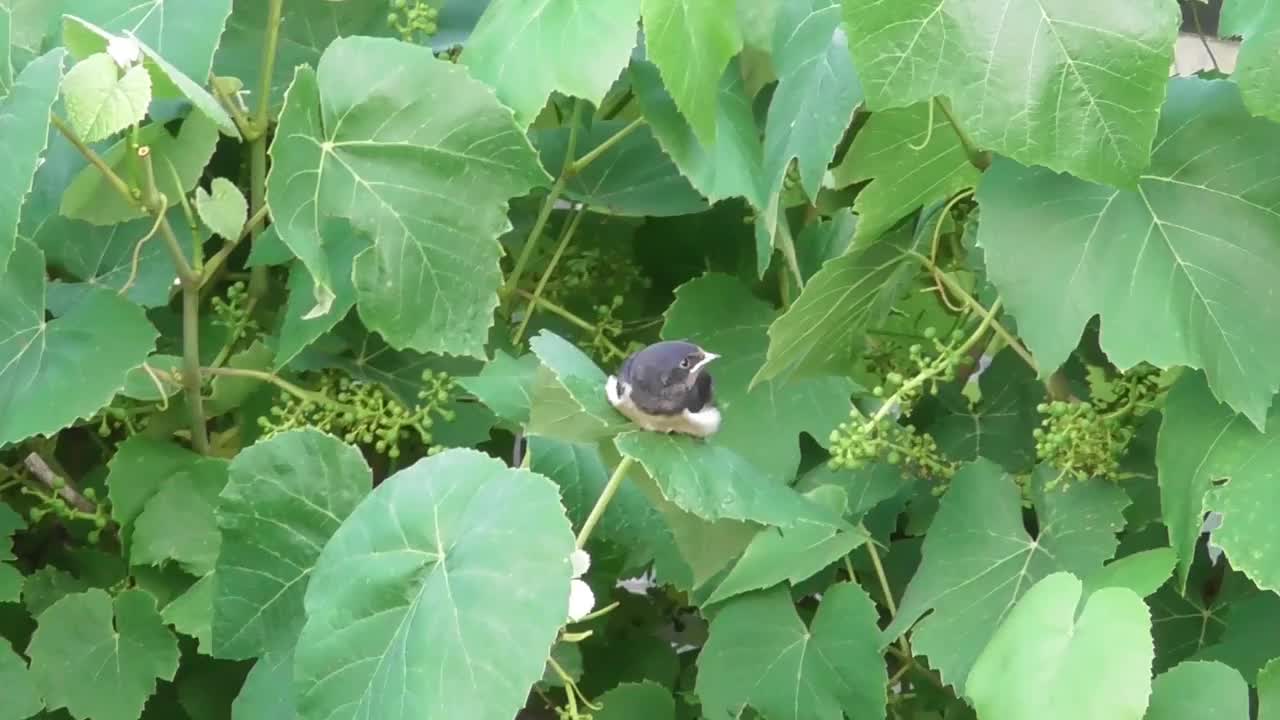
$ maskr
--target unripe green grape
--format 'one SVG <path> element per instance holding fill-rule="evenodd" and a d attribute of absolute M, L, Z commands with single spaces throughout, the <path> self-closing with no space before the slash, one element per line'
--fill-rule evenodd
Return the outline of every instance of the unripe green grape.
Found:
<path fill-rule="evenodd" d="M 89 544 L 97 544 L 100 539 L 100 532 L 97 528 L 88 532 L 87 537 Z"/>

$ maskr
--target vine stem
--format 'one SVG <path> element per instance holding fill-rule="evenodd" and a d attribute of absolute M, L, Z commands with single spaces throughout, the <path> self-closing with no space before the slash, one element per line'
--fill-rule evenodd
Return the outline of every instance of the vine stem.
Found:
<path fill-rule="evenodd" d="M 585 545 L 591 533 L 600 520 L 612 499 L 619 489 L 624 478 L 634 461 L 631 457 L 624 455 L 612 474 L 584 523 L 576 539 L 576 547 L 581 550 Z"/>
<path fill-rule="evenodd" d="M 228 257 L 243 240 L 251 235 L 256 233 L 269 214 L 269 208 L 264 204 L 249 217 L 236 239 L 227 241 L 205 264 L 205 270 L 202 277 L 202 286 L 207 285 L 211 279 L 215 276 Z"/>
<path fill-rule="evenodd" d="M 934 101 L 938 108 L 942 111 L 944 116 L 955 132 L 971 164 L 980 171 L 985 171 L 990 166 L 991 160 L 990 154 L 979 149 L 965 131 L 961 127 L 949 106 L 939 97 L 934 96 Z"/>
<path fill-rule="evenodd" d="M 321 393 L 310 391 L 294 384 L 274 374 L 268 372 L 242 368 L 214 367 L 201 368 L 201 372 L 207 375 L 216 376 L 238 377 L 257 380 L 274 385 L 294 396 L 305 401 L 310 401 L 344 411 L 353 412 L 358 412 L 358 408 L 333 400 Z"/>
<path fill-rule="evenodd" d="M 896 618 L 898 610 L 874 539 L 870 539 L 867 543 L 868 550 L 876 576 L 884 597 L 886 606 L 889 611 L 891 623 Z M 898 638 L 898 646 L 904 656 L 904 661 L 908 666 L 915 661 L 905 634 Z"/>
<path fill-rule="evenodd" d="M 982 319 L 986 319 L 991 313 L 953 278 L 934 264 L 932 260 L 918 253 L 912 252 L 912 255 L 925 265 L 946 287 L 948 291 L 956 295 L 976 314 Z M 991 322 L 991 327 L 995 333 L 1019 355 L 1038 376 L 1039 372 L 1038 364 L 1031 354 L 1016 336 L 1001 324 L 996 318 L 992 317 Z"/>
<path fill-rule="evenodd" d="M 60 117 L 51 113 L 50 122 L 93 166 L 99 170 L 106 180 L 124 199 L 135 205 L 141 205 L 140 199 L 135 194 L 131 188 L 92 148 L 88 147 Z"/>
<path fill-rule="evenodd" d="M 533 293 L 518 288 L 515 293 L 524 298 L 533 300 L 539 307 L 553 313 L 581 329 L 593 333 L 598 333 L 598 329 L 595 325 L 557 304 L 545 298 L 535 297 Z M 619 347 L 602 334 L 599 336 L 611 351 L 620 356 L 626 357 Z"/>
<path fill-rule="evenodd" d="M 610 150 L 626 137 L 645 123 L 644 117 L 638 117 L 605 140 L 599 145 L 573 162 L 568 168 L 568 173 L 570 177 L 577 175 L 587 168 L 590 164 Z"/>
<path fill-rule="evenodd" d="M 262 68 L 259 80 L 259 95 L 252 122 L 253 135 L 250 139 L 250 215 L 256 215 L 265 205 L 267 165 L 267 137 L 268 133 L 272 82 L 279 40 L 279 34 L 283 9 L 283 0 L 268 0 L 268 16 L 265 30 L 266 38 L 263 49 Z M 267 266 L 257 266 L 250 269 L 249 298 L 259 298 L 266 293 L 269 279 Z M 259 232 L 256 226 L 250 226 L 251 242 L 256 242 Z"/>
<path fill-rule="evenodd" d="M 512 345 L 518 347 L 524 336 L 537 304 L 576 230 L 585 214 L 586 210 L 584 205 L 580 205 L 574 213 L 572 218 L 566 223 L 562 231 L 560 240 L 547 267 L 540 278 L 535 288 L 533 295 L 528 302 L 525 314 L 512 338 Z"/>
<path fill-rule="evenodd" d="M 570 117 L 569 134 L 566 144 L 566 149 L 561 171 L 549 191 L 542 205 L 518 257 L 512 272 L 503 289 L 504 296 L 509 297 L 517 288 L 531 258 L 533 249 L 541 235 L 555 205 L 563 191 L 569 179 L 579 132 L 579 121 L 582 109 L 581 101 L 576 99 Z"/>
<path fill-rule="evenodd" d="M 778 238 L 780 249 L 794 277 L 798 293 L 804 286 L 804 279 L 798 263 L 798 259 L 793 238 L 785 214 L 781 214 L 778 220 L 776 237 Z"/>

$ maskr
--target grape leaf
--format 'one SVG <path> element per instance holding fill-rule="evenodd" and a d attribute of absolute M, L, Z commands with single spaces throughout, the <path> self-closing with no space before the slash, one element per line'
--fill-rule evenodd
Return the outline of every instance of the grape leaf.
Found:
<path fill-rule="evenodd" d="M 1273 71 L 1273 59 L 1280 48 L 1280 10 L 1268 0 L 1232 0 L 1223 4 L 1217 33 L 1222 37 L 1239 36 L 1243 37 L 1231 76 L 1233 81 L 1239 85 L 1244 103 L 1254 114 L 1280 121 L 1280 88 Z"/>
<path fill-rule="evenodd" d="M 1272 361 L 1280 349 L 1276 336 L 1255 330 L 1280 323 L 1280 304 L 1257 301 L 1272 292 L 1274 274 L 1280 271 L 1280 248 L 1273 240 L 1280 231 L 1280 192 L 1275 160 L 1280 157 L 1280 126 L 1248 115 L 1233 84 L 1226 81 L 1172 80 L 1151 163 L 1132 190 L 1111 188 L 998 159 L 984 176 L 977 194 L 983 215 L 977 238 L 985 253 L 987 271 L 1019 322 L 1019 331 L 1045 374 L 1059 366 L 1078 343 L 1082 329 L 1094 314 L 1101 315 L 1100 344 L 1110 360 L 1124 370 L 1144 360 L 1160 367 L 1183 365 L 1206 370 L 1215 395 L 1246 414 L 1260 428 L 1280 382 L 1280 366 Z"/>
<path fill-rule="evenodd" d="M 240 190 L 231 181 L 221 177 L 215 177 L 211 183 L 211 193 L 203 188 L 197 188 L 195 200 L 196 208 L 202 221 L 215 233 L 232 242 L 237 241 L 248 218 L 248 204 Z"/>
<path fill-rule="evenodd" d="M 1032 433 L 1041 420 L 1035 408 L 1046 399 L 1044 385 L 1038 381 L 1035 371 L 1013 350 L 1006 348 L 995 356 L 978 381 L 981 394 L 980 402 L 973 403 L 963 393 L 960 385 L 947 385 L 939 392 L 939 400 L 946 412 L 928 430 L 946 456 L 954 460 L 971 460 L 982 457 L 992 460 L 1008 471 L 1023 472 L 1030 469 L 1036 459 L 1035 440 Z"/>
<path fill-rule="evenodd" d="M 1280 660 L 1276 660 L 1269 663 L 1265 669 L 1259 675 L 1258 687 L 1259 703 L 1259 709 L 1258 720 L 1276 720 L 1280 715 Z"/>
<path fill-rule="evenodd" d="M 641 0 L 641 14 L 643 18 L 646 56 L 657 66 L 664 83 L 680 112 L 692 128 L 695 136 L 704 144 L 711 145 L 717 137 L 717 112 L 721 79 L 730 60 L 741 50 L 743 43 L 736 16 L 736 0 Z"/>
<path fill-rule="evenodd" d="M 428 48 L 368 37 L 338 39 L 327 48 L 317 70 L 298 68 L 270 153 L 274 161 L 268 178 L 267 201 L 281 237 L 316 278 L 317 314 L 327 311 L 333 300 L 333 282 L 320 232 L 326 216 L 344 217 L 374 238 L 375 246 L 357 256 L 353 274 L 361 319 L 396 348 L 482 357 L 501 280 L 499 235 L 511 226 L 505 215 L 507 200 L 547 180 L 527 140 L 492 93 L 452 64 L 434 58 Z"/>
<path fill-rule="evenodd" d="M 805 628 L 786 590 L 778 589 L 742 596 L 726 604 L 711 621 L 708 641 L 698 656 L 697 692 L 707 718 L 740 717 L 747 705 L 772 720 L 792 720 L 884 717 L 887 677 L 876 638 L 877 611 L 867 594 L 854 583 L 838 583 L 825 592 L 810 626 Z"/>
<path fill-rule="evenodd" d="M 848 528 L 825 527 L 821 525 L 801 525 L 783 532 L 770 526 L 760 530 L 724 578 L 704 602 L 708 605 L 751 591 L 770 587 L 785 580 L 795 585 L 809 578 L 831 563 L 847 555 L 866 540 L 865 533 Z M 820 485 L 804 495 L 829 508 L 837 515 L 845 515 L 849 499 L 842 488 L 834 485 Z"/>
<path fill-rule="evenodd" d="M 0 273 L 5 271 L 14 252 L 17 232 L 24 199 L 31 190 L 34 176 L 45 148 L 49 127 L 49 111 L 57 97 L 62 77 L 62 66 L 65 50 L 57 49 L 49 52 L 23 70 L 11 92 L 0 99 L 0 134 L 9 149 L 9 158 L 0 174 Z"/>
<path fill-rule="evenodd" d="M 52 321 L 45 320 L 46 286 L 43 254 L 33 245 L 23 240 L 17 246 L 6 271 L 0 274 L 0 446 L 38 434 L 50 434 L 101 409 L 123 388 L 127 373 L 145 361 L 159 335 L 146 318 L 141 308 L 107 290 L 99 290 Z"/>
<path fill-rule="evenodd" d="M 565 197 L 614 215 L 663 217 L 695 213 L 707 209 L 707 204 L 655 139 L 650 127 L 642 126 L 633 130 L 570 179 L 565 186 Z M 544 167 L 557 169 L 563 167 L 569 132 L 568 127 L 537 131 L 535 140 Z M 579 132 L 575 153 L 579 158 L 600 146 L 608 139 L 627 128 L 627 122 L 599 120 Z"/>
<path fill-rule="evenodd" d="M 294 658 L 293 647 L 277 651 L 270 651 L 255 662 L 232 706 L 231 720 L 260 720 L 264 718 L 297 718 L 296 700 L 292 687 Z"/>
<path fill-rule="evenodd" d="M 229 479 L 216 512 L 222 535 L 222 546 L 217 560 L 213 610 L 212 645 L 215 657 L 245 659 L 291 645 L 304 625 L 303 600 L 309 578 L 327 541 L 368 492 L 373 475 L 358 450 L 314 429 L 289 431 L 241 451 L 230 464 Z"/>
<path fill-rule="evenodd" d="M 108 464 L 107 484 L 113 519 L 122 527 L 121 540 L 127 552 L 132 547 L 135 524 L 155 497 L 168 484 L 180 484 L 189 488 L 214 486 L 220 488 L 225 481 L 227 472 L 227 462 L 219 458 L 204 457 L 173 443 L 155 439 L 142 435 L 134 435 L 120 444 Z M 167 538 L 153 535 L 153 541 L 164 543 Z"/>
<path fill-rule="evenodd" d="M 826 262 L 841 256 L 849 249 L 859 219 L 847 208 L 840 208 L 827 218 L 820 217 L 803 228 L 796 240 L 797 264 L 806 283 L 817 273 Z"/>
<path fill-rule="evenodd" d="M 26 521 L 7 505 L 0 505 L 0 603 L 16 602 L 20 599 L 24 581 L 24 577 L 20 571 L 8 562 L 17 559 L 12 550 L 12 536 L 17 532 L 26 528 Z"/>
<path fill-rule="evenodd" d="M 786 382 L 751 382 L 762 366 L 769 343 L 767 329 L 777 316 L 772 307 L 751 294 L 739 280 L 717 273 L 708 273 L 677 288 L 675 302 L 668 308 L 662 334 L 663 339 L 688 339 L 721 356 L 708 367 L 715 380 L 715 398 L 724 418 L 720 431 L 705 444 L 732 450 L 772 483 L 792 482 L 800 459 L 797 435 L 807 433 L 825 447 L 831 430 L 849 416 L 853 383 L 845 377 L 825 376 Z"/>
<path fill-rule="evenodd" d="M 428 714 L 479 720 L 506 720 L 524 705 L 531 685 L 541 676 L 552 644 L 567 615 L 573 537 L 554 484 L 537 474 L 507 468 L 503 463 L 473 450 L 451 449 L 418 462 L 387 479 L 358 505 L 324 548 L 306 593 L 306 625 L 298 642 L 294 672 L 302 718 L 412 717 Z"/>
<path fill-rule="evenodd" d="M 753 379 L 752 384 L 772 379 L 828 373 L 833 374 L 849 373 L 862 354 L 865 332 L 884 321 L 918 268 L 911 255 L 919 241 L 908 229 L 876 243 L 850 247 L 843 255 L 828 261 L 809 280 L 796 300 L 768 329 L 769 341 L 767 359 Z"/>
<path fill-rule="evenodd" d="M 539 435 L 570 441 L 587 441 L 609 437 L 631 427 L 629 421 L 609 404 L 605 390 L 606 376 L 587 355 L 571 343 L 545 329 L 529 341 L 530 347 L 542 365 L 535 380 L 527 432 L 531 435 Z"/>
<path fill-rule="evenodd" d="M 45 706 L 39 691 L 25 661 L 15 652 L 7 639 L 0 637 L 0 687 L 4 687 L 5 699 L 4 704 L 0 706 L 0 720 L 23 720 L 43 710 Z"/>
<path fill-rule="evenodd" d="M 746 90 L 740 62 L 735 58 L 728 63 L 717 89 L 716 141 L 710 144 L 700 141 L 663 85 L 657 67 L 646 61 L 633 61 L 629 72 L 634 93 L 655 138 L 696 190 L 713 203 L 731 197 L 742 196 L 757 208 L 764 207 L 763 189 L 759 182 L 762 172 L 763 152 L 749 94 Z"/>
<path fill-rule="evenodd" d="M 321 315 L 310 314 L 316 291 L 314 278 L 303 263 L 295 261 L 289 266 L 288 295 L 273 364 L 278 368 L 284 367 L 308 346 L 329 331 L 346 316 L 356 302 L 356 292 L 352 277 L 356 256 L 373 246 L 373 240 L 367 233 L 354 228 L 349 221 L 342 218 L 327 218 L 320 228 L 321 242 L 325 249 L 324 260 L 328 266 L 328 274 L 333 280 L 334 299 L 327 312 Z"/>
<path fill-rule="evenodd" d="M 121 74 L 114 59 L 106 52 L 94 54 L 75 64 L 66 74 L 62 86 L 68 124 L 85 143 L 94 143 L 103 140 L 130 126 L 141 122 L 146 116 L 152 97 L 151 77 L 141 65 L 132 66 Z"/>
<path fill-rule="evenodd" d="M 202 114 L 192 112 L 184 120 L 177 136 L 172 136 L 163 124 L 151 123 L 138 132 L 138 143 L 149 147 L 158 191 L 164 194 L 170 207 L 177 206 L 182 196 L 195 187 L 212 155 L 219 137 L 216 125 Z M 96 167 L 86 165 L 74 178 L 62 198 L 61 212 L 68 217 L 98 225 L 112 225 L 142 217 L 147 214 L 141 207 L 121 196 Z M 140 165 L 130 151 L 128 139 L 121 139 L 101 154 L 104 161 L 122 178 L 144 184 L 139 172 Z"/>
<path fill-rule="evenodd" d="M 1259 671 L 1272 659 L 1280 654 L 1280 594 L 1250 587 L 1227 599 L 1224 607 L 1214 607 L 1209 612 L 1216 615 L 1206 619 L 1206 623 L 1224 623 L 1221 635 L 1205 636 L 1200 649 L 1192 655 L 1192 659 L 1222 662 L 1240 672 L 1249 683 L 1256 683 Z"/>
<path fill-rule="evenodd" d="M 177 640 L 163 624 L 155 606 L 155 599 L 147 592 L 135 589 L 122 592 L 113 599 L 103 590 L 91 589 L 59 600 L 40 615 L 28 651 L 31 661 L 30 669 L 50 710 L 64 707 L 78 720 L 134 720 L 140 716 L 146 700 L 155 692 L 157 679 L 172 680 L 178 667 L 179 655 Z"/>
<path fill-rule="evenodd" d="M 1175 5 L 1158 0 L 1122 4 L 1065 2 L 1061 0 L 982 0 L 967 6 L 952 0 L 909 0 L 891 3 L 869 3 L 844 0 L 844 16 L 851 35 L 850 47 L 866 88 L 870 110 L 907 106 L 942 95 L 949 98 L 958 122 L 979 147 L 990 148 L 1025 165 L 1038 165 L 1096 182 L 1131 187 L 1147 164 L 1180 16 Z"/>
<path fill-rule="evenodd" d="M 1024 527 L 1020 492 L 1012 477 L 985 459 L 967 464 L 954 476 L 924 539 L 922 563 L 903 594 L 898 613 L 881 638 L 886 644 L 914 625 L 912 644 L 914 651 L 929 657 L 931 667 L 939 671 L 944 681 L 964 693 L 969 672 L 992 634 L 1031 586 L 1054 572 L 1067 571 L 1085 576 L 1097 571 L 1114 553 L 1117 544 L 1116 533 L 1124 527 L 1123 511 L 1130 501 L 1118 486 L 1095 482 L 1071 482 L 1065 488 L 1046 491 L 1045 486 L 1057 473 L 1043 464 L 1033 471 L 1031 493 L 1039 524 L 1039 536 L 1031 538 Z"/>
<path fill-rule="evenodd" d="M 870 180 L 870 184 L 858 192 L 853 207 L 859 219 L 852 242 L 858 244 L 874 240 L 915 209 L 944 199 L 963 189 L 976 186 L 981 174 L 971 163 L 956 134 L 942 113 L 934 114 L 931 103 L 920 103 L 904 108 L 895 108 L 873 113 L 858 133 L 841 163 L 833 171 L 834 186 L 838 188 Z"/>
<path fill-rule="evenodd" d="M 1203 718 L 1218 718 L 1242 720 L 1249 718 L 1249 690 L 1239 673 L 1225 665 L 1214 662 L 1185 662 L 1156 677 L 1153 683 L 1150 701 L 1144 720 L 1199 720 Z"/>
<path fill-rule="evenodd" d="M 783 0 L 778 10 L 774 32 L 772 59 L 779 79 L 767 112 L 764 145 L 764 175 L 766 204 L 757 221 L 757 273 L 762 276 L 768 264 L 768 253 L 760 250 L 771 247 L 777 224 L 784 221 L 781 193 L 788 168 L 793 158 L 796 162 L 800 187 L 810 199 L 816 199 L 829 164 L 859 104 L 863 102 L 863 89 L 849 52 L 848 38 L 841 24 L 839 0 Z"/>
<path fill-rule="evenodd" d="M 188 77 L 203 80 L 209 76 L 214 53 L 231 10 L 231 0 L 64 0 L 64 14 L 78 17 L 116 35 L 131 33 L 169 61 L 175 68 Z"/>
<path fill-rule="evenodd" d="M 574 0 L 548 0 L 536 4 L 514 0 L 494 0 L 489 3 L 467 43 L 461 59 L 474 77 L 495 88 L 499 100 L 514 110 L 517 123 L 526 129 L 537 116 L 553 90 L 599 104 L 626 65 L 635 46 L 640 0 L 599 0 L 585 4 Z"/>
<path fill-rule="evenodd" d="M 1154 656 L 1150 636 L 1151 621 L 1142 599 L 1128 589 L 1116 587 L 1100 589 L 1081 604 L 1082 582 L 1068 572 L 1058 572 L 1040 579 L 1014 604 L 974 664 L 965 690 L 979 716 L 986 720 L 1020 720 L 1033 717 L 1048 720 L 1072 720 L 1086 717 L 1101 720 L 1137 720 L 1143 716 L 1151 690 L 1150 668 Z"/>
<path fill-rule="evenodd" d="M 185 570 L 198 577 L 211 572 L 218 553 L 220 538 L 214 512 L 218 495 L 227 482 L 226 462 L 194 458 L 191 470 L 167 477 L 134 520 L 129 559 L 132 564 L 160 565 L 171 560 L 178 562 Z"/>
<path fill-rule="evenodd" d="M 527 354 L 515 359 L 501 350 L 496 350 L 493 358 L 476 377 L 458 377 L 458 383 L 469 392 L 473 394 L 499 417 L 513 424 L 522 425 L 528 422 L 533 401 L 532 389 L 539 366 L 537 355 Z"/>
<path fill-rule="evenodd" d="M 68 595 L 82 592 L 90 588 L 91 584 L 86 580 L 78 578 L 63 570 L 48 565 L 25 577 L 22 592 L 22 600 L 31 617 L 37 617 L 57 601 Z"/>
<path fill-rule="evenodd" d="M 180 595 L 173 599 L 161 609 L 161 615 L 164 622 L 173 626 L 175 630 L 196 639 L 199 651 L 203 654 L 211 654 L 212 650 L 211 640 L 213 605 L 216 577 L 215 573 L 209 573 L 198 580 Z"/>
<path fill-rule="evenodd" d="M 745 520 L 787 528 L 811 524 L 830 529 L 839 526 L 838 514 L 800 495 L 791 488 L 764 474 L 738 452 L 717 442 L 645 431 L 629 431 L 615 437 L 615 445 L 622 454 L 638 461 L 657 484 L 664 498 L 683 510 L 705 520 Z"/>
<path fill-rule="evenodd" d="M 1223 514 L 1222 526 L 1213 532 L 1214 543 L 1222 548 L 1235 566 L 1261 587 L 1280 592 L 1280 554 L 1268 510 L 1280 501 L 1280 489 L 1274 481 L 1274 469 L 1280 460 L 1280 407 L 1272 411 L 1267 433 L 1260 433 L 1251 421 L 1217 400 L 1200 373 L 1186 373 L 1169 393 L 1156 449 L 1162 511 L 1172 546 L 1179 556 L 1179 585 L 1185 587 L 1204 511 L 1213 510 Z M 1213 487 L 1214 480 L 1230 478 L 1224 485 Z"/>
<path fill-rule="evenodd" d="M 675 720 L 676 714 L 675 701 L 670 691 L 659 684 L 647 680 L 639 683 L 621 683 L 595 700 L 596 704 L 601 705 L 601 709 L 593 713 L 593 720 Z"/>
<path fill-rule="evenodd" d="M 159 100 L 187 100 L 208 119 L 216 124 L 220 131 L 235 139 L 241 139 L 240 132 L 229 114 L 217 100 L 199 84 L 171 64 L 145 42 L 132 35 L 129 40 L 137 45 L 141 62 L 127 70 L 129 74 L 143 69 L 150 78 L 148 89 L 149 97 Z M 108 51 L 113 41 L 120 41 L 114 34 L 81 18 L 69 15 L 64 17 L 63 28 L 63 42 L 76 57 L 81 58 Z"/>
<path fill-rule="evenodd" d="M 1157 548 L 1119 558 L 1105 565 L 1100 570 L 1084 577 L 1084 593 L 1089 594 L 1104 587 L 1126 587 L 1142 597 L 1147 597 L 1158 591 L 1170 577 L 1176 563 L 1176 555 L 1171 548 Z"/>

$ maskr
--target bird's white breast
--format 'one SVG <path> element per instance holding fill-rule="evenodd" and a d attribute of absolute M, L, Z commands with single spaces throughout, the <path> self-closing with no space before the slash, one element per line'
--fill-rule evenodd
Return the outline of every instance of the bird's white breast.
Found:
<path fill-rule="evenodd" d="M 721 423 L 721 412 L 711 404 L 696 412 L 685 410 L 680 415 L 650 415 L 638 408 L 631 400 L 631 387 L 610 374 L 606 382 L 606 396 L 611 405 L 643 429 L 658 432 L 669 433 L 673 432 L 700 437 L 707 437 L 718 431 Z"/>

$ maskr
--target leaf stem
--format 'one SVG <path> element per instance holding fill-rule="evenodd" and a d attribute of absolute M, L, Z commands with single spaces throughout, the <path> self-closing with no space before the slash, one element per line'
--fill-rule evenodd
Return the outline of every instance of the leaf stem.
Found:
<path fill-rule="evenodd" d="M 533 300 L 540 308 L 549 311 L 583 330 L 596 334 L 600 334 L 601 339 L 611 351 L 620 356 L 626 357 L 619 347 L 601 333 L 597 326 L 571 312 L 559 305 L 545 298 L 535 297 L 533 293 L 518 288 L 515 293 L 524 298 Z"/>
<path fill-rule="evenodd" d="M 804 279 L 800 269 L 794 243 L 789 224 L 784 213 L 778 218 L 776 236 L 779 241 L 779 248 L 788 266 L 794 277 L 798 291 L 802 291 L 804 284 Z"/>
<path fill-rule="evenodd" d="M 991 153 L 980 150 L 962 128 L 948 105 L 939 97 L 935 96 L 934 101 L 939 109 L 943 112 L 944 116 L 955 132 L 971 164 L 980 171 L 986 171 L 991 163 Z"/>
<path fill-rule="evenodd" d="M 634 461 L 632 457 L 624 455 L 612 474 L 584 523 L 576 539 L 576 547 L 581 550 L 585 545 L 591 533 L 600 520 L 612 499 L 619 489 L 624 478 Z"/>
<path fill-rule="evenodd" d="M 236 238 L 227 242 L 212 256 L 206 261 L 201 283 L 203 287 L 208 284 L 221 268 L 229 256 L 245 238 L 258 231 L 270 211 L 265 204 L 260 207 L 249 218 Z"/>
<path fill-rule="evenodd" d="M 234 96 L 226 94 L 225 90 L 217 80 L 216 76 L 211 72 L 208 80 L 215 96 L 232 118 L 243 139 L 247 140 L 253 138 L 253 127 L 251 118 L 247 117 Z"/>
<path fill-rule="evenodd" d="M 585 213 L 585 205 L 579 205 L 572 217 L 565 224 L 562 230 L 560 240 L 547 267 L 542 274 L 535 288 L 533 295 L 528 302 L 525 313 L 512 339 L 512 345 L 518 347 L 523 338 L 535 310 L 536 305 L 547 285 Z"/>
<path fill-rule="evenodd" d="M 886 606 L 889 611 L 891 621 L 897 616 L 898 610 L 874 539 L 866 544 L 876 576 L 884 597 Z M 908 664 L 913 662 L 913 655 L 905 635 L 898 638 L 898 647 L 902 652 L 905 660 Z"/>
<path fill-rule="evenodd" d="M 271 384 L 300 399 L 313 402 L 343 411 L 359 412 L 359 408 L 336 401 L 321 393 L 307 390 L 286 380 L 272 373 L 244 368 L 214 367 L 201 368 L 201 372 L 207 375 L 216 376 L 238 377 L 257 380 Z"/>
<path fill-rule="evenodd" d="M 259 80 L 259 92 L 253 123 L 255 134 L 253 140 L 266 136 L 271 97 L 272 81 L 278 48 L 279 34 L 283 11 L 283 0 L 268 0 L 268 15 L 266 23 L 261 72 Z"/>
<path fill-rule="evenodd" d="M 611 149 L 632 132 L 645 123 L 644 117 L 638 117 L 605 140 L 599 145 L 576 160 L 567 168 L 567 173 L 571 177 L 580 173 L 593 162 Z"/>
<path fill-rule="evenodd" d="M 90 163 L 100 171 L 106 180 L 125 200 L 134 205 L 138 206 L 142 205 L 141 198 L 105 161 L 99 154 L 83 142 L 65 122 L 55 114 L 50 113 L 50 122 Z"/>
<path fill-rule="evenodd" d="M 532 252 L 544 229 L 554 207 L 565 187 L 570 176 L 569 172 L 572 165 L 579 132 L 579 121 L 582 110 L 582 104 L 580 100 L 575 99 L 569 122 L 569 133 L 566 145 L 565 155 L 560 173 L 549 190 L 518 257 L 512 272 L 503 288 L 504 300 L 508 299 L 518 288 L 521 279 L 532 256 Z"/>
<path fill-rule="evenodd" d="M 279 40 L 279 34 L 283 9 L 283 0 L 268 0 L 268 8 L 258 97 L 251 125 L 251 133 L 247 138 L 250 142 L 250 216 L 256 215 L 265 204 L 267 165 L 267 140 L 269 125 L 272 81 Z M 248 293 L 250 298 L 261 298 L 267 292 L 269 279 L 267 266 L 256 266 L 251 269 Z M 256 242 L 259 232 L 256 226 L 251 226 L 251 242 Z"/>

